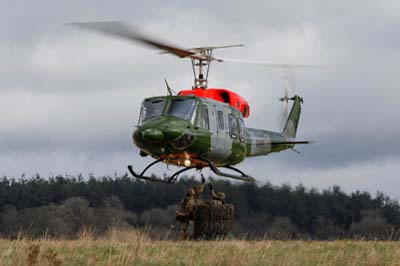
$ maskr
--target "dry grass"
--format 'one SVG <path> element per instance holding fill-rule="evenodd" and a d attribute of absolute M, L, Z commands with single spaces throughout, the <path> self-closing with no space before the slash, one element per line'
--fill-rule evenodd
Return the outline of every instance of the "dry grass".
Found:
<path fill-rule="evenodd" d="M 0 240 L 0 265 L 126 265 L 400 265 L 400 243 L 396 242 L 334 241 L 330 242 L 312 241 L 211 241 L 191 242 L 153 241 L 148 238 L 145 233 L 137 231 L 128 231 L 112 229 L 102 239 L 95 239 L 90 231 L 82 232 L 81 239 L 77 240 L 57 240 L 51 239 L 31 240 L 27 239 L 13 240 Z"/>

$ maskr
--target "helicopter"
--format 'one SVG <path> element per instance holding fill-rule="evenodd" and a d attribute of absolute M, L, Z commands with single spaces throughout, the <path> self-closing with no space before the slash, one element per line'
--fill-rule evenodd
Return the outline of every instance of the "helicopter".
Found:
<path fill-rule="evenodd" d="M 288 101 L 292 102 L 291 110 L 286 117 L 286 122 L 281 132 L 245 127 L 244 119 L 250 117 L 250 105 L 243 97 L 226 88 L 208 88 L 208 79 L 211 62 L 239 62 L 259 64 L 269 67 L 287 68 L 298 67 L 317 67 L 313 65 L 299 65 L 273 64 L 261 61 L 248 61 L 215 57 L 212 52 L 217 49 L 240 47 L 244 45 L 209 46 L 186 49 L 160 41 L 146 35 L 119 21 L 105 21 L 101 22 L 84 22 L 70 23 L 71 25 L 139 43 L 162 50 L 161 54 L 169 54 L 191 60 L 194 78 L 194 84 L 191 89 L 182 90 L 174 94 L 165 79 L 168 94 L 163 96 L 155 96 L 144 99 L 141 106 L 138 124 L 132 135 L 133 143 L 139 148 L 141 157 L 151 156 L 154 160 L 139 173 L 134 170 L 132 165 L 128 165 L 128 170 L 135 178 L 162 183 L 174 183 L 182 173 L 192 169 L 201 170 L 208 167 L 216 175 L 249 182 L 256 182 L 255 178 L 234 167 L 249 157 L 261 156 L 290 149 L 294 149 L 295 145 L 312 143 L 308 141 L 295 139 L 300 117 L 303 98 L 297 95 L 289 96 L 287 91 L 279 100 L 283 102 L 287 112 Z M 164 163 L 182 168 L 168 177 L 160 178 L 153 175 L 146 175 L 147 171 L 157 163 Z"/>

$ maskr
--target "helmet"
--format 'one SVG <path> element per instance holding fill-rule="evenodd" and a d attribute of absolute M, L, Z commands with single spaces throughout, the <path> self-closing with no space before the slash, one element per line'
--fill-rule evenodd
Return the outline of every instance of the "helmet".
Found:
<path fill-rule="evenodd" d="M 194 196 L 195 192 L 193 188 L 189 188 L 187 191 L 187 196 Z"/>
<path fill-rule="evenodd" d="M 221 192 L 218 192 L 217 196 L 218 194 L 218 199 L 221 200 L 225 200 L 225 193 Z"/>

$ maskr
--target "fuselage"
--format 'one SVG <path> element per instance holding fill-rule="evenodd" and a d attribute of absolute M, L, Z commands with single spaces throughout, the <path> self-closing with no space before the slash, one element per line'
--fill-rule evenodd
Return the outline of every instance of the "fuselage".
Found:
<path fill-rule="evenodd" d="M 199 97 L 193 95 L 183 96 L 165 96 L 153 97 L 145 99 L 142 104 L 140 117 L 137 128 L 133 134 L 133 141 L 140 150 L 142 155 L 149 155 L 157 159 L 164 159 L 164 162 L 181 166 L 202 166 L 206 164 L 201 159 L 210 161 L 216 166 L 234 165 L 240 163 L 247 157 L 265 155 L 292 147 L 286 144 L 274 144 L 274 142 L 282 142 L 287 140 L 282 133 L 245 127 L 242 113 L 236 108 L 226 103 L 207 98 Z"/>

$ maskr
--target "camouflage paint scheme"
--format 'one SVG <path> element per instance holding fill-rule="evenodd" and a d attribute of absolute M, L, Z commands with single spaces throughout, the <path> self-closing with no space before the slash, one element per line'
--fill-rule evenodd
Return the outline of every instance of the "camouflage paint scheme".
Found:
<path fill-rule="evenodd" d="M 295 144 L 301 144 L 294 141 L 301 111 L 302 98 L 296 95 L 292 98 L 293 104 L 285 126 L 282 132 L 275 132 L 259 129 L 249 128 L 239 127 L 236 131 L 234 126 L 230 127 L 229 118 L 238 125 L 243 121 L 242 113 L 230 105 L 211 99 L 192 96 L 161 96 L 144 99 L 143 103 L 151 101 L 163 101 L 164 105 L 160 114 L 139 122 L 137 128 L 133 134 L 133 142 L 141 151 L 142 156 L 149 155 L 156 159 L 164 159 L 165 163 L 183 166 L 186 159 L 190 159 L 190 166 L 205 166 L 204 162 L 195 159 L 200 158 L 210 161 L 216 166 L 236 165 L 249 157 L 258 156 L 293 148 Z M 168 114 L 169 107 L 172 101 L 186 101 L 191 98 L 196 104 L 192 119 L 184 119 Z M 207 110 L 208 116 L 208 127 L 201 123 L 204 112 L 203 108 Z M 144 107 L 142 104 L 141 121 L 144 115 L 143 111 Z"/>

